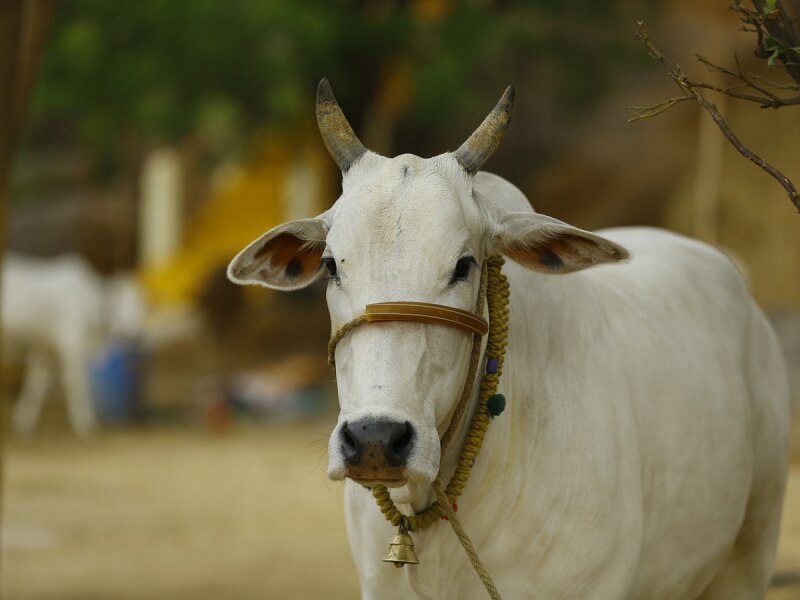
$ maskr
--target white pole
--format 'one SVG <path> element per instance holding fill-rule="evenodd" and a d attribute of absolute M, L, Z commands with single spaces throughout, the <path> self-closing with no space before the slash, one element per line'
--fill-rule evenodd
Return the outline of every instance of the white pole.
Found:
<path fill-rule="evenodd" d="M 281 199 L 281 220 L 286 221 L 312 217 L 319 212 L 319 201 L 321 185 L 319 175 L 307 157 L 299 157 L 292 161 L 286 174 Z"/>
<path fill-rule="evenodd" d="M 170 259 L 180 246 L 182 237 L 183 207 L 182 197 L 183 191 L 181 165 L 178 153 L 170 148 L 161 148 L 150 153 L 143 166 L 141 182 L 141 196 L 139 218 L 139 261 L 142 266 L 157 266 Z"/>

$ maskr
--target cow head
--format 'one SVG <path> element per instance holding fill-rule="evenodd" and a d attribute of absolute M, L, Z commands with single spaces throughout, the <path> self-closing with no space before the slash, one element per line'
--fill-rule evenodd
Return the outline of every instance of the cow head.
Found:
<path fill-rule="evenodd" d="M 236 283 L 260 285 L 279 290 L 301 289 L 320 277 L 328 277 L 327 299 L 333 331 L 364 312 L 366 304 L 389 301 L 422 301 L 474 311 L 479 290 L 481 266 L 488 257 L 499 252 L 536 272 L 558 275 L 625 258 L 627 251 L 607 240 L 534 212 L 506 213 L 473 189 L 473 176 L 500 144 L 510 119 L 515 90 L 509 88 L 483 123 L 458 150 L 427 159 L 408 154 L 387 158 L 370 152 L 360 143 L 336 102 L 326 80 L 321 81 L 317 97 L 317 117 L 323 139 L 342 172 L 342 194 L 330 210 L 315 218 L 285 223 L 269 231 L 246 247 L 229 265 L 229 278 Z M 432 482 L 437 475 L 440 461 L 440 435 L 459 396 L 467 373 L 472 337 L 464 331 L 435 325 L 393 322 L 362 325 L 343 338 L 336 348 L 336 371 L 341 413 L 330 439 L 328 476 L 333 480 L 349 477 L 366 485 L 384 484 L 395 487 L 414 482 Z"/>

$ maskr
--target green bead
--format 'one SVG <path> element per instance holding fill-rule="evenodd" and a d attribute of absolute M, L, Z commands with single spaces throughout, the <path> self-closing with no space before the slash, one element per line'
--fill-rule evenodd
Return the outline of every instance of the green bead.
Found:
<path fill-rule="evenodd" d="M 505 408 L 506 401 L 505 397 L 501 394 L 495 394 L 488 399 L 486 405 L 487 412 L 490 417 L 493 418 L 501 414 Z"/>

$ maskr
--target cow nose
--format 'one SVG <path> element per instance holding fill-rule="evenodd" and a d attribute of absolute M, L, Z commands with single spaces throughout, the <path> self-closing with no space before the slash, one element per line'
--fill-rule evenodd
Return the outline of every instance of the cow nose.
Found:
<path fill-rule="evenodd" d="M 341 430 L 341 448 L 346 464 L 353 466 L 361 466 L 367 464 L 379 466 L 397 467 L 405 464 L 413 446 L 414 431 L 409 421 L 401 422 L 389 420 L 365 419 L 351 422 L 345 422 Z"/>

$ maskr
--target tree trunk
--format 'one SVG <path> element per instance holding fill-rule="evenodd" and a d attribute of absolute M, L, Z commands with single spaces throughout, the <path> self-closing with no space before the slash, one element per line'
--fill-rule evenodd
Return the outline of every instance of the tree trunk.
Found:
<path fill-rule="evenodd" d="M 55 0 L 0 0 L 0 252 L 5 253 L 10 178 L 16 146 L 23 128 L 23 124 L 39 61 L 43 50 L 47 32 L 55 7 Z M 3 497 L 4 469 L 7 399 L 0 397 L 0 503 Z M 0 342 L 3 333 L 0 325 Z M 0 289 L 0 301 L 2 301 L 2 289 Z"/>

